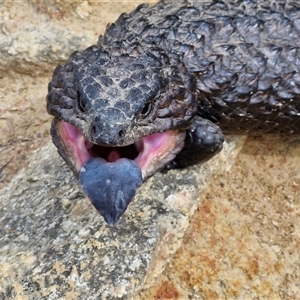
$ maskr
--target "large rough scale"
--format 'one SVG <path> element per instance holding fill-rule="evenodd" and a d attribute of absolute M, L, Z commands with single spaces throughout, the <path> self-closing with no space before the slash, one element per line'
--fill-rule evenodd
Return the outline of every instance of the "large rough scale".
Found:
<path fill-rule="evenodd" d="M 300 6 L 294 1 L 233 1 L 229 3 L 218 1 L 209 2 L 193 1 L 183 2 L 164 1 L 149 9 L 147 6 L 141 6 L 131 14 L 121 16 L 115 24 L 108 28 L 107 32 L 99 40 L 98 45 L 114 45 L 118 39 L 132 40 L 138 36 L 143 43 L 150 43 L 161 46 L 166 52 L 173 51 L 179 55 L 191 74 L 197 78 L 198 114 L 218 123 L 225 133 L 266 132 L 270 131 L 299 132 L 300 128 L 299 120 L 300 100 L 300 55 L 299 51 L 300 41 Z"/>
<path fill-rule="evenodd" d="M 296 1 L 243 1 L 221 2 L 219 1 L 204 2 L 198 1 L 162 1 L 151 7 L 144 4 L 131 13 L 121 15 L 115 24 L 110 25 L 97 44 L 82 52 L 75 52 L 65 65 L 57 68 L 49 86 L 48 103 L 48 112 L 78 127 L 89 140 L 99 142 L 101 134 L 109 136 L 111 140 L 101 142 L 117 145 L 132 143 L 133 139 L 158 131 L 162 131 L 174 128 L 187 128 L 196 112 L 197 105 L 198 114 L 219 124 L 225 133 L 267 132 L 276 131 L 288 133 L 299 132 L 300 86 L 300 62 L 299 58 L 300 34 L 300 9 Z M 153 113 L 145 116 L 140 113 L 149 108 L 150 101 Z M 109 126 L 103 127 L 107 122 L 111 124 L 110 128 L 118 127 L 117 132 L 120 136 L 109 130 Z M 114 122 L 118 115 L 122 121 L 121 125 Z"/>
<path fill-rule="evenodd" d="M 115 24 L 108 28 L 107 32 L 99 40 L 99 45 L 113 45 L 118 39 L 134 40 L 138 35 L 144 43 L 150 43 L 161 46 L 168 51 L 174 51 L 182 56 L 182 60 L 192 75 L 197 79 L 198 111 L 200 115 L 218 123 L 225 133 L 243 133 L 251 131 L 256 131 L 266 132 L 270 131 L 299 132 L 300 88 L 300 55 L 299 51 L 300 41 L 300 9 L 296 1 L 234 1 L 230 3 L 215 1 L 211 3 L 205 3 L 198 1 L 189 1 L 187 6 L 181 2 L 165 1 L 152 8 L 141 6 L 131 14 L 121 16 Z"/>

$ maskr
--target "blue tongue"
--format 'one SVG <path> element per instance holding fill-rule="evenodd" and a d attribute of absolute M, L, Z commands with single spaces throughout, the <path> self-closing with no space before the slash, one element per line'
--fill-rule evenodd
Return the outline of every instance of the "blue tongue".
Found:
<path fill-rule="evenodd" d="M 121 216 L 125 211 L 133 198 L 138 188 L 143 183 L 141 171 L 132 159 L 131 160 L 124 158 L 120 159 L 115 162 L 108 162 L 101 158 L 96 157 L 91 159 L 80 169 L 79 180 L 86 195 L 88 196 L 92 203 L 108 224 L 112 225 L 116 224 Z"/>

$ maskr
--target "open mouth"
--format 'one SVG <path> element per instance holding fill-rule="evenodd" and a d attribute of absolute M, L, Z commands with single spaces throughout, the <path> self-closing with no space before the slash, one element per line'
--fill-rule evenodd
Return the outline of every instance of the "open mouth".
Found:
<path fill-rule="evenodd" d="M 113 147 L 96 145 L 87 140 L 75 126 L 63 121 L 59 121 L 57 126 L 58 133 L 64 144 L 68 154 L 71 158 L 77 172 L 84 166 L 87 161 L 94 157 L 99 157 L 105 160 L 105 161 L 113 163 L 122 158 L 133 160 L 141 171 L 143 179 L 144 180 L 151 176 L 166 165 L 169 162 L 174 159 L 176 155 L 183 147 L 183 143 L 185 136 L 185 134 L 176 130 L 153 134 L 142 138 L 138 140 L 133 144 L 121 147 Z"/>
<path fill-rule="evenodd" d="M 185 132 L 176 130 L 160 133 L 156 133 L 139 139 L 133 144 L 127 146 L 121 147 L 100 146 L 92 143 L 84 137 L 80 131 L 75 126 L 63 121 L 58 121 L 55 126 L 54 140 L 58 138 L 57 144 L 60 153 L 76 174 L 79 180 L 83 190 L 92 203 L 108 224 L 112 225 L 116 224 L 135 195 L 137 190 L 145 180 L 154 174 L 175 158 L 176 154 L 183 148 L 185 136 Z"/>

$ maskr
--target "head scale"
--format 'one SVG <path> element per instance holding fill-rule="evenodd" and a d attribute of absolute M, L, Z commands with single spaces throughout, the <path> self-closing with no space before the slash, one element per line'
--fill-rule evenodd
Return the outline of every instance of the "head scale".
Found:
<path fill-rule="evenodd" d="M 193 78 L 189 75 L 184 65 L 174 57 L 169 56 L 160 49 L 151 48 L 143 49 L 140 45 L 130 46 L 126 45 L 126 51 L 114 45 L 107 49 L 94 45 L 81 52 L 77 51 L 72 54 L 66 64 L 55 69 L 52 80 L 48 85 L 47 108 L 49 113 L 79 128 L 83 135 L 93 143 L 101 145 L 121 146 L 130 144 L 140 137 L 154 133 L 166 131 L 170 129 L 185 129 L 196 112 L 195 85 Z"/>

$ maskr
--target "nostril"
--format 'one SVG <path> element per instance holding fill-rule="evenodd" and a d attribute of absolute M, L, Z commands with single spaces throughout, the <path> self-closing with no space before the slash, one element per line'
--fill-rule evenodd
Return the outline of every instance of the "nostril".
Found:
<path fill-rule="evenodd" d="M 119 137 L 122 137 L 124 135 L 124 131 L 122 130 L 120 130 L 119 133 Z"/>
<path fill-rule="evenodd" d="M 90 128 L 90 133 L 92 136 L 96 136 L 97 134 L 97 129 L 95 125 L 92 125 Z"/>

